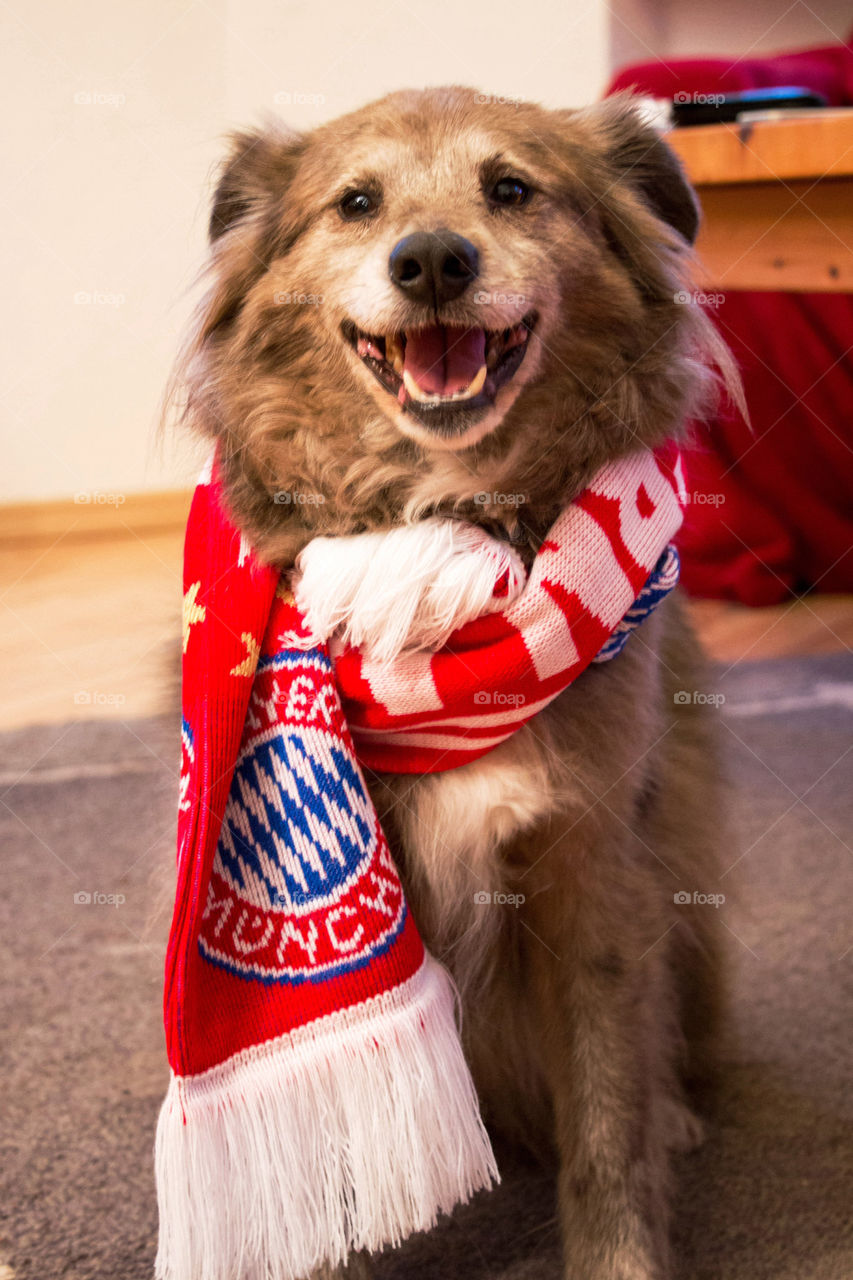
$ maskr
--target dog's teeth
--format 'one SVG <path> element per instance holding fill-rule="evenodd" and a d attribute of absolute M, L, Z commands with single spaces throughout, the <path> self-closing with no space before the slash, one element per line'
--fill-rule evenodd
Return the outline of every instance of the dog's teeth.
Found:
<path fill-rule="evenodd" d="M 485 363 L 480 368 L 472 381 L 465 389 L 448 396 L 428 393 L 422 390 L 409 372 L 404 369 L 402 373 L 403 385 L 411 398 L 421 403 L 451 403 L 470 399 L 477 395 L 483 388 L 488 371 Z"/>
<path fill-rule="evenodd" d="M 410 397 L 415 400 L 422 403 L 439 403 L 444 397 L 423 391 L 409 372 L 410 371 L 404 369 L 402 373 L 403 384 Z"/>
<path fill-rule="evenodd" d="M 356 349 L 359 357 L 368 357 L 380 361 L 384 358 L 381 350 L 374 339 L 368 335 L 358 334 Z"/>
<path fill-rule="evenodd" d="M 468 399 L 478 394 L 483 388 L 487 375 L 487 365 L 483 364 L 473 380 L 464 391 L 459 393 L 453 398 L 462 399 Z"/>
<path fill-rule="evenodd" d="M 403 370 L 403 350 L 398 338 L 395 334 L 386 334 L 385 342 L 386 352 L 386 359 L 398 374 L 402 374 Z"/>

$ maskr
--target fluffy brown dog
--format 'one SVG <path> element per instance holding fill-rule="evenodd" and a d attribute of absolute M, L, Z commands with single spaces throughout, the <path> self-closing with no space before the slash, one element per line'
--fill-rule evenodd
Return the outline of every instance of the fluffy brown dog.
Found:
<path fill-rule="evenodd" d="M 353 580 L 368 567 L 357 535 L 410 528 L 415 538 L 425 516 L 473 522 L 531 557 L 559 511 L 603 463 L 677 435 L 708 399 L 712 364 L 728 368 L 714 332 L 683 290 L 698 211 L 674 155 L 624 99 L 579 112 L 491 102 L 467 89 L 452 88 L 393 95 L 302 136 L 271 129 L 237 136 L 217 190 L 211 219 L 212 281 L 182 372 L 191 424 L 219 441 L 230 510 L 263 558 L 287 568 L 317 535 L 338 536 Z M 711 1057 L 720 1005 L 720 951 L 713 908 L 679 904 L 674 895 L 715 886 L 720 825 L 713 738 L 704 707 L 675 697 L 706 684 L 677 600 L 669 599 L 613 662 L 589 671 L 510 740 L 472 764 L 441 774 L 368 778 L 426 944 L 451 970 L 462 994 L 464 1041 L 487 1119 L 511 1136 L 557 1154 L 566 1277 L 574 1280 L 661 1280 L 668 1275 L 668 1153 L 698 1141 L 700 1126 L 685 1102 L 685 1083 L 702 1076 Z M 381 649 L 384 620 L 349 617 L 350 633 Z M 418 601 L 403 645 L 423 643 L 430 630 L 429 605 Z M 474 891 L 524 895 L 522 907 L 477 906 Z"/>

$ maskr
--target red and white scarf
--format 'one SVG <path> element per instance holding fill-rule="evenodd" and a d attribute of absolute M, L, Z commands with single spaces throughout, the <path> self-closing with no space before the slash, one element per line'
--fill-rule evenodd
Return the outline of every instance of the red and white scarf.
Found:
<path fill-rule="evenodd" d="M 644 614 L 673 584 L 678 564 L 666 550 L 681 521 L 682 484 L 677 456 L 642 453 L 605 468 L 556 521 L 520 596 L 503 613 L 492 613 L 459 629 L 438 653 L 407 655 L 381 665 L 354 651 L 304 647 L 305 625 L 285 579 L 258 561 L 224 511 L 219 481 L 205 476 L 194 497 L 185 546 L 183 745 L 176 902 L 167 958 L 164 1004 L 171 1082 L 158 1127 L 156 1158 L 161 1227 L 156 1275 L 165 1280 L 301 1280 L 326 1261 L 343 1261 L 350 1250 L 395 1244 L 498 1177 L 456 1030 L 452 987 L 445 971 L 423 948 L 360 769 L 425 772 L 456 767 L 493 749 L 567 687 L 590 663 L 612 657 Z"/>

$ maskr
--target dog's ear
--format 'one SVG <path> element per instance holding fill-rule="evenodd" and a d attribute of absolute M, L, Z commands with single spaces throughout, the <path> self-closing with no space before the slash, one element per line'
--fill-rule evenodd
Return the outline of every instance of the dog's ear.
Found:
<path fill-rule="evenodd" d="M 694 243 L 699 229 L 700 211 L 696 197 L 685 175 L 679 158 L 654 127 L 643 118 L 637 104 L 629 97 L 612 98 L 613 107 L 604 117 L 609 159 L 622 180 L 633 185 L 656 215 L 673 227 L 690 244 Z"/>
<path fill-rule="evenodd" d="M 689 245 L 695 243 L 700 221 L 699 205 L 676 154 L 644 116 L 636 98 L 626 93 L 615 95 L 594 107 L 575 113 L 575 121 L 585 128 L 595 150 L 610 171 L 609 182 L 632 189 L 656 216 L 674 228 Z"/>
<path fill-rule="evenodd" d="M 210 337 L 237 314 L 249 290 L 276 255 L 284 250 L 299 228 L 298 217 L 288 216 L 287 192 L 307 142 L 303 135 L 287 132 L 277 125 L 265 129 L 238 133 L 232 135 L 230 152 L 221 170 L 214 196 L 209 225 L 212 286 L 201 303 L 191 348 L 201 349 Z"/>
<path fill-rule="evenodd" d="M 222 169 L 214 195 L 209 224 L 209 235 L 212 245 L 224 234 L 274 198 L 283 196 L 304 150 L 305 140 L 301 134 L 288 132 L 279 127 L 271 127 L 266 129 L 240 132 L 232 135 L 229 155 Z"/>

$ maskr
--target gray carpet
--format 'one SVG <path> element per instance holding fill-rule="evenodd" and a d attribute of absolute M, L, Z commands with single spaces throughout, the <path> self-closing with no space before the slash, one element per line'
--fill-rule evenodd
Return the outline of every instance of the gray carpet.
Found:
<path fill-rule="evenodd" d="M 172 724 L 152 719 L 127 725 L 92 723 L 22 731 L 0 737 L 0 822 L 6 882 L 0 901 L 2 925 L 2 1148 L 0 1154 L 0 1273 L 4 1280 L 140 1280 L 151 1276 L 156 1227 L 151 1161 L 153 1129 L 166 1082 L 159 1004 L 164 931 L 163 912 L 153 925 L 155 868 L 168 868 L 172 854 L 177 758 Z M 736 1028 L 740 1045 L 727 1072 L 720 1124 L 704 1148 L 681 1162 L 676 1238 L 683 1280 L 849 1280 L 853 1275 L 853 803 L 853 659 L 836 657 L 742 665 L 721 676 L 736 835 L 723 908 L 737 974 Z M 378 1280 L 548 1280 L 559 1275 L 550 1178 L 505 1154 L 503 1186 L 378 1263 Z M 78 893 L 124 899 L 75 903 Z"/>

